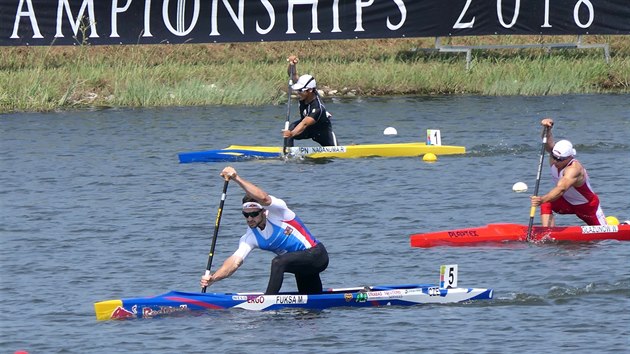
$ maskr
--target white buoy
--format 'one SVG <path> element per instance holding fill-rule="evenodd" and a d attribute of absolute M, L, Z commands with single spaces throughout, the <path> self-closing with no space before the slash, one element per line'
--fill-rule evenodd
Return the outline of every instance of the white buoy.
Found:
<path fill-rule="evenodd" d="M 391 135 L 389 136 L 397 135 L 397 130 L 393 127 L 388 127 L 384 130 L 383 134 L 386 135 Z"/>
<path fill-rule="evenodd" d="M 523 182 L 518 182 L 514 184 L 512 188 L 513 191 L 518 193 L 525 192 L 528 190 L 528 186 Z"/>

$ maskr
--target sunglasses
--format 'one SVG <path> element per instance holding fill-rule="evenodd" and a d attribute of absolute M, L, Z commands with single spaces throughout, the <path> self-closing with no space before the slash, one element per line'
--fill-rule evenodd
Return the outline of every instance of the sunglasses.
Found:
<path fill-rule="evenodd" d="M 256 217 L 263 211 L 261 210 L 258 211 L 248 212 L 243 211 L 242 213 L 245 218 L 252 217 Z"/>
<path fill-rule="evenodd" d="M 569 158 L 570 157 L 563 157 L 563 158 L 555 156 L 554 154 L 551 154 L 551 156 L 554 160 L 559 161 L 560 161 L 560 162 L 565 160 Z"/>

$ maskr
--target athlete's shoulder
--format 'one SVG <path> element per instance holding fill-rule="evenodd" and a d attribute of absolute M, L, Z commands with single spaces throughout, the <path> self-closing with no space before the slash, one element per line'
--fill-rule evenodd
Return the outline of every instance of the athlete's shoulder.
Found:
<path fill-rule="evenodd" d="M 271 200 L 271 204 L 267 207 L 273 207 L 271 206 L 278 207 L 285 207 L 286 209 L 286 203 L 283 199 L 276 197 L 272 195 L 269 195 L 269 196 Z"/>
<path fill-rule="evenodd" d="M 295 217 L 295 213 L 289 208 L 284 200 L 270 195 L 272 202 L 267 208 L 269 212 L 268 217 L 274 220 L 290 220 Z"/>
<path fill-rule="evenodd" d="M 581 163 L 580 161 L 576 159 L 571 159 L 573 160 L 569 162 L 568 166 L 565 167 L 565 170 L 571 170 L 577 173 L 584 173 L 582 172 L 586 169 L 585 168 Z"/>

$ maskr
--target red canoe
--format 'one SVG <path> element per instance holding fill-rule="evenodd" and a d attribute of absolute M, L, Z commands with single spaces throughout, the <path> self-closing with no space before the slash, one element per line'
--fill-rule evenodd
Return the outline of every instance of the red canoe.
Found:
<path fill-rule="evenodd" d="M 450 230 L 410 235 L 411 247 L 458 246 L 467 246 L 490 243 L 522 242 L 526 241 L 528 226 L 517 224 L 490 224 L 483 227 Z M 608 239 L 623 241 L 630 241 L 630 224 L 598 226 L 561 226 L 551 227 L 533 226 L 531 240 L 533 242 L 548 241 L 552 242 L 557 241 L 587 242 Z"/>

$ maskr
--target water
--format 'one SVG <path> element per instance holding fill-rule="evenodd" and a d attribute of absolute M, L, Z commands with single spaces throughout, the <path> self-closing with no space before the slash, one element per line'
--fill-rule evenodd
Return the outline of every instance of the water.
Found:
<path fill-rule="evenodd" d="M 405 308 L 335 309 L 318 312 L 298 311 L 262 312 L 222 311 L 193 316 L 152 320 L 96 322 L 92 303 L 102 300 L 160 294 L 169 290 L 198 291 L 198 279 L 205 269 L 222 183 L 218 175 L 225 163 L 178 165 L 177 152 L 221 148 L 231 144 L 280 145 L 285 107 L 209 107 L 150 109 L 112 109 L 92 111 L 1 115 L 1 219 L 0 352 L 9 353 L 22 349 L 33 353 L 200 353 L 204 352 L 259 353 L 430 352 L 538 353 L 553 352 L 628 352 L 630 333 L 630 243 L 611 241 L 589 244 L 417 249 L 409 246 L 409 234 L 501 222 L 528 223 L 530 195 L 534 188 L 540 149 L 540 120 L 547 115 L 556 119 L 555 136 L 572 140 L 608 215 L 630 220 L 630 97 L 611 94 L 549 97 L 413 97 L 328 100 L 337 135 L 343 144 L 423 141 L 426 129 L 441 129 L 443 144 L 467 146 L 466 156 L 444 156 L 431 165 L 418 158 L 380 158 L 308 162 L 254 161 L 233 163 L 240 173 L 272 194 L 285 199 L 329 250 L 332 263 L 323 275 L 324 287 L 333 287 L 438 281 L 439 264 L 459 264 L 460 286 L 495 288 L 495 299 L 490 302 Z M 210 287 L 211 291 L 262 291 L 266 285 L 271 254 L 255 250 L 235 275 Z M 229 188 L 213 265 L 214 269 L 233 251 L 245 226 L 238 210 L 243 192 L 234 184 Z M 528 184 L 531 192 L 518 194 L 510 189 L 517 180 Z M 552 187 L 545 167 L 540 187 L 544 193 Z M 558 224 L 580 224 L 574 216 L 558 216 Z M 390 125 L 400 133 L 394 138 L 381 134 Z M 295 290 L 295 281 L 287 276 L 283 289 Z"/>

